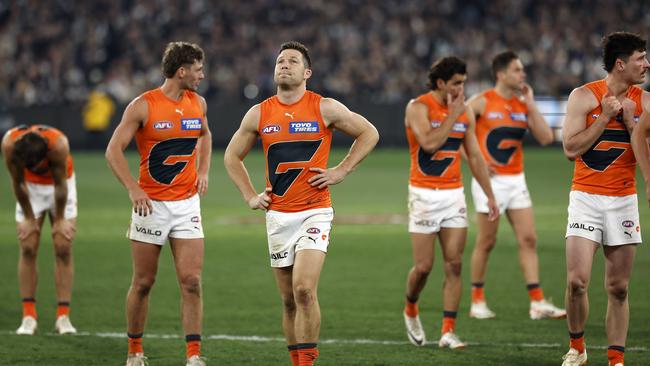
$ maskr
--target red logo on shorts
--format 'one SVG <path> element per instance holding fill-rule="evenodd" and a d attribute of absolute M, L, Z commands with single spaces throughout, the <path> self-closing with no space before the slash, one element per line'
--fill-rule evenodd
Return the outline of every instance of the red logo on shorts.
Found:
<path fill-rule="evenodd" d="M 323 236 L 322 234 L 322 240 L 325 241 L 327 237 L 328 236 L 324 234 Z"/>
<path fill-rule="evenodd" d="M 636 226 L 636 232 L 640 232 L 640 226 Z"/>
<path fill-rule="evenodd" d="M 318 228 L 312 227 L 306 230 L 307 233 L 312 234 L 319 234 L 320 232 L 320 230 Z"/>

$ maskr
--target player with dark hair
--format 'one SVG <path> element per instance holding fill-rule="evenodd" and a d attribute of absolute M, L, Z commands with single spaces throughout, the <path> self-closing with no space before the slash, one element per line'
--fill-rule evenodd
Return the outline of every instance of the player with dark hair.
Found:
<path fill-rule="evenodd" d="M 11 176 L 14 193 L 17 201 L 15 214 L 20 252 L 18 264 L 18 276 L 23 308 L 23 316 L 21 326 L 16 330 L 16 334 L 33 335 L 37 328 L 36 302 L 35 298 L 38 279 L 36 259 L 40 243 L 40 233 L 46 214 L 50 218 L 55 256 L 55 278 L 57 305 L 55 329 L 59 334 L 77 333 L 69 318 L 69 309 L 72 292 L 73 274 L 72 241 L 76 232 L 77 199 L 74 169 L 67 139 L 63 133 L 57 129 L 44 125 L 20 126 L 9 130 L 2 139 L 2 153 Z"/>
<path fill-rule="evenodd" d="M 461 164 L 460 147 L 464 147 L 468 157 L 467 161 L 474 176 L 487 195 L 488 220 L 497 220 L 498 210 L 490 185 L 488 171 L 475 136 L 475 123 L 473 114 L 464 102 L 464 84 L 467 78 L 465 62 L 454 56 L 436 60 L 429 72 L 429 85 L 431 91 L 411 100 L 406 107 L 405 124 L 411 159 L 409 186 L 409 228 L 413 253 L 414 266 L 410 269 L 407 280 L 404 317 L 408 338 L 414 345 L 421 346 L 425 345 L 425 333 L 420 320 L 417 302 L 433 266 L 435 241 L 438 236 L 444 261 L 443 318 L 439 347 L 460 348 L 466 346 L 455 333 L 455 323 L 462 290 L 461 275 L 462 256 L 466 241 L 467 227 L 467 213 L 460 168 Z"/>
<path fill-rule="evenodd" d="M 187 366 L 203 366 L 206 362 L 200 357 L 202 312 L 201 276 L 203 264 L 204 243 L 199 196 L 207 192 L 211 153 L 211 135 L 206 117 L 207 105 L 203 97 L 195 93 L 203 76 L 203 51 L 197 45 L 183 42 L 168 43 L 162 62 L 162 68 L 166 79 L 161 87 L 143 93 L 129 104 L 107 147 L 106 156 L 109 165 L 120 182 L 127 188 L 133 207 L 130 226 L 127 235 L 130 240 L 133 259 L 133 275 L 126 302 L 128 346 L 127 366 L 143 366 L 146 360 L 142 345 L 142 339 L 148 307 L 149 293 L 155 281 L 160 253 L 165 242 L 169 240 L 175 264 L 182 300 L 181 313 L 186 342 Z M 130 173 L 124 151 L 135 136 L 140 156 L 140 176 L 137 182 Z"/>
<path fill-rule="evenodd" d="M 569 200 L 566 245 L 567 280 L 566 299 L 567 319 L 570 341 L 569 350 L 564 357 L 563 366 L 580 366 L 588 363 L 584 339 L 584 326 L 590 309 L 587 295 L 594 255 L 601 245 L 605 258 L 605 286 L 608 296 L 608 302 L 605 325 L 609 345 L 608 352 L 609 366 L 622 366 L 629 322 L 628 287 L 637 246 L 641 241 L 640 227 L 635 179 L 636 154 L 642 157 L 645 150 L 638 144 L 630 145 L 630 136 L 641 113 L 650 110 L 650 94 L 635 86 L 646 81 L 646 73 L 650 67 L 646 55 L 646 41 L 637 35 L 625 32 L 614 32 L 603 38 L 603 63 L 608 76 L 604 79 L 588 83 L 573 90 L 569 97 L 563 131 L 564 154 L 575 163 L 573 179 Z"/>
<path fill-rule="evenodd" d="M 528 129 L 542 146 L 553 142 L 553 133 L 535 104 L 532 88 L 525 81 L 524 65 L 514 51 L 505 51 L 495 56 L 492 63 L 492 69 L 496 82 L 495 87 L 487 90 L 471 98 L 468 103 L 472 109 L 476 118 L 476 132 L 481 151 L 489 167 L 491 174 L 490 180 L 501 215 L 506 214 L 519 245 L 519 262 L 525 279 L 530 301 L 529 314 L 531 319 L 558 318 L 565 318 L 566 312 L 545 299 L 540 283 L 533 209 L 524 174 L 523 153 L 523 139 Z M 489 254 L 496 244 L 499 220 L 492 221 L 488 220 L 487 198 L 477 181 L 473 179 L 471 189 L 477 217 L 478 229 L 471 265 L 472 303 L 469 316 L 480 319 L 492 318 L 496 315 L 488 308 L 484 294 L 484 288 Z"/>
<path fill-rule="evenodd" d="M 318 283 L 329 243 L 333 211 L 328 187 L 341 182 L 368 154 L 378 141 L 378 132 L 364 117 L 353 112 L 336 100 L 323 97 L 306 89 L 306 82 L 312 76 L 311 62 L 307 48 L 298 42 L 287 42 L 282 45 L 275 64 L 274 79 L 277 86 L 277 94 L 252 107 L 243 118 L 240 127 L 231 140 L 226 150 L 224 160 L 228 173 L 250 208 L 265 210 L 270 261 L 283 304 L 283 329 L 293 365 L 312 366 L 318 356 L 317 344 L 321 322 L 317 291 Z M 259 195 L 255 191 L 243 161 L 258 138 L 262 141 L 266 164 L 266 189 Z M 340 130 L 355 139 L 348 155 L 334 168 L 327 167 L 333 129 Z"/>

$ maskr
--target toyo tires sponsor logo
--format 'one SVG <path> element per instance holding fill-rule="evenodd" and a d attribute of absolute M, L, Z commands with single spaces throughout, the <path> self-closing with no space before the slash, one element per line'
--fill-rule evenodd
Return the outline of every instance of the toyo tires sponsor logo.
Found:
<path fill-rule="evenodd" d="M 188 119 L 181 119 L 181 129 L 184 130 L 200 130 L 202 125 L 202 121 L 201 118 L 192 118 Z"/>
<path fill-rule="evenodd" d="M 316 121 L 311 121 L 307 122 L 290 122 L 289 127 L 289 132 L 293 134 L 296 133 L 316 133 L 320 132 L 319 123 Z"/>

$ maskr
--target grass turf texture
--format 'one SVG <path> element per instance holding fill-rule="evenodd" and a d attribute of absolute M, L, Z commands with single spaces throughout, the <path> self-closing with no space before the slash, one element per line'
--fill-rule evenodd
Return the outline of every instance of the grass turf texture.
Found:
<path fill-rule="evenodd" d="M 410 244 L 405 224 L 345 224 L 352 215 L 364 215 L 379 219 L 394 214 L 405 215 L 408 168 L 407 149 L 384 149 L 373 152 L 351 176 L 332 189 L 337 219 L 319 290 L 322 317 L 321 340 L 341 340 L 333 343 L 321 342 L 319 365 L 412 365 L 435 364 L 474 365 L 559 365 L 568 343 L 565 320 L 532 321 L 528 317 L 528 299 L 517 256 L 517 246 L 506 220 L 502 219 L 498 243 L 490 259 L 486 289 L 487 300 L 498 318 L 481 321 L 469 319 L 469 260 L 474 243 L 475 225 L 471 222 L 463 267 L 464 288 L 456 331 L 471 346 L 459 351 L 439 350 L 435 344 L 419 349 L 407 343 L 402 317 L 406 275 L 412 263 Z M 52 336 L 56 301 L 54 293 L 53 256 L 48 224 L 43 231 L 39 257 L 40 281 L 37 295 L 40 329 L 35 337 L 14 336 L 21 314 L 16 272 L 18 250 L 14 220 L 14 202 L 6 169 L 0 169 L 0 276 L 4 279 L 0 288 L 0 365 L 123 365 L 126 352 L 126 338 L 94 336 L 99 332 L 125 333 L 124 299 L 131 277 L 130 249 L 124 234 L 128 224 L 130 203 L 126 191 L 111 174 L 101 153 L 76 153 L 75 157 L 79 202 L 78 232 L 74 244 L 75 280 L 71 317 L 79 332 L 90 332 L 91 336 Z M 269 265 L 262 212 L 248 210 L 223 169 L 221 150 L 214 154 L 208 195 L 202 200 L 203 223 L 206 236 L 206 253 L 204 274 L 204 337 L 219 334 L 281 338 L 281 305 Z M 542 285 L 547 296 L 553 297 L 556 304 L 563 305 L 565 276 L 564 235 L 572 166 L 557 148 L 526 150 L 526 173 L 535 208 Z M 179 294 L 169 248 L 163 249 L 157 280 L 151 295 L 144 345 L 151 365 L 180 365 L 184 358 L 184 339 L 180 321 Z M 627 363 L 641 365 L 648 355 L 650 312 L 649 296 L 650 256 L 645 246 L 639 247 L 630 289 L 631 318 L 628 342 Z M 281 340 L 258 342 L 238 340 L 204 339 L 203 352 L 211 365 L 290 365 L 285 345 Z M 595 259 L 590 290 L 591 312 L 586 328 L 587 346 L 607 346 L 604 327 L 606 297 L 603 287 L 603 256 L 600 250 Z M 441 301 L 442 270 L 439 247 L 433 269 L 420 301 L 421 316 L 430 342 L 438 339 L 442 312 Z M 262 189 L 264 169 L 261 154 L 256 150 L 245 160 L 257 188 Z M 590 365 L 606 365 L 605 349 L 589 349 Z M 650 217 L 643 191 L 639 194 L 641 221 L 647 224 Z M 396 344 L 351 344 L 342 342 L 358 339 L 390 341 Z M 346 152 L 338 149 L 332 153 L 330 167 L 340 160 Z M 466 189 L 470 218 L 474 218 L 470 192 Z M 147 338 L 147 334 L 155 335 L 168 334 L 179 338 Z M 132 167 L 136 167 L 136 155 L 130 155 Z M 470 175 L 464 170 L 465 187 Z"/>

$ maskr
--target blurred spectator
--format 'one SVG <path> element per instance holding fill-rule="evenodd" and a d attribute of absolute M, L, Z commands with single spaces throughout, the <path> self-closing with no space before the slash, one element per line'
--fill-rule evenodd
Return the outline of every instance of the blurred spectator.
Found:
<path fill-rule="evenodd" d="M 141 92 L 162 83 L 158 58 L 168 41 L 179 40 L 196 42 L 206 50 L 206 78 L 201 91 L 204 95 L 222 100 L 258 100 L 273 93 L 273 83 L 270 77 L 279 45 L 284 41 L 296 39 L 310 47 L 314 61 L 314 76 L 310 82 L 310 88 L 346 101 L 401 102 L 423 91 L 428 67 L 435 58 L 453 53 L 467 60 L 469 68 L 468 95 L 491 85 L 490 62 L 491 56 L 509 47 L 520 54 L 537 95 L 559 96 L 568 94 L 578 84 L 604 76 L 600 59 L 600 39 L 606 33 L 617 30 L 640 32 L 650 29 L 650 6 L 647 1 L 633 0 L 623 3 L 604 0 L 493 0 L 394 0 L 374 1 L 352 0 L 246 0 L 103 0 L 85 1 L 63 0 L 10 0 L 0 2 L 0 104 L 18 106 L 86 101 L 91 90 L 98 88 L 106 91 L 119 103 L 125 103 Z"/>

